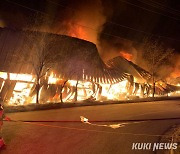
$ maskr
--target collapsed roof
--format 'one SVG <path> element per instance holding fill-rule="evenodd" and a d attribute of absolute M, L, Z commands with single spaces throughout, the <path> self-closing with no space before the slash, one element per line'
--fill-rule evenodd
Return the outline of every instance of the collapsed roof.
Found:
<path fill-rule="evenodd" d="M 113 69 L 108 69 L 101 59 L 99 55 L 95 44 L 76 38 L 63 35 L 59 35 L 48 33 L 39 32 L 31 31 L 26 31 L 14 30 L 6 28 L 0 28 L 0 71 L 12 72 L 19 73 L 33 73 L 33 68 L 31 64 L 24 62 L 20 62 L 21 57 L 25 55 L 27 59 L 41 50 L 41 43 L 39 38 L 45 37 L 45 44 L 49 44 L 47 45 L 51 47 L 46 47 L 49 51 L 48 50 L 49 56 L 53 56 L 54 53 L 58 55 L 56 58 L 57 65 L 54 64 L 53 71 L 58 72 L 61 76 L 61 78 L 79 80 L 85 80 L 104 83 L 113 83 L 121 81 L 126 77 L 126 74 L 122 72 L 118 72 Z M 33 45 L 36 43 L 38 50 L 34 51 Z M 34 61 L 36 60 L 34 57 Z"/>
<path fill-rule="evenodd" d="M 140 83 L 145 83 L 152 84 L 152 75 L 147 71 L 130 61 L 127 60 L 122 57 L 118 56 L 120 57 L 116 57 L 108 61 L 107 64 L 109 67 L 119 72 L 120 73 L 125 73 L 133 76 L 136 80 L 135 82 Z M 156 94 L 161 95 L 163 95 L 171 92 L 178 91 L 180 90 L 180 87 L 178 86 L 168 84 L 162 80 L 159 80 L 156 84 L 155 90 Z"/>
<path fill-rule="evenodd" d="M 132 62 L 127 60 L 122 57 L 118 56 L 119 57 L 116 57 L 108 61 L 107 64 L 110 68 L 117 70 L 118 72 L 125 73 L 131 75 L 136 78 L 136 82 L 140 83 L 144 83 L 148 81 L 151 77 L 151 74 L 137 65 Z"/>
<path fill-rule="evenodd" d="M 55 55 L 56 64 L 53 67 L 53 71 L 60 75 L 61 78 L 66 79 L 80 80 L 91 81 L 99 83 L 108 83 L 110 84 L 117 83 L 131 76 L 135 77 L 138 83 L 144 83 L 151 79 L 151 74 L 137 65 L 127 60 L 122 57 L 116 57 L 110 60 L 105 64 L 100 57 L 97 49 L 95 44 L 87 41 L 72 37 L 42 32 L 32 31 L 28 31 L 14 30 L 6 28 L 0 28 L 0 71 L 15 73 L 24 73 L 33 74 L 34 70 L 32 64 L 27 62 L 22 62 L 20 59 L 25 56 L 25 58 L 28 62 L 28 59 L 38 52 L 40 52 L 42 48 L 48 51 L 48 56 L 50 57 Z M 176 87 L 168 86 L 170 88 L 163 88 L 166 89 L 170 89 L 167 91 L 175 91 Z M 48 45 L 44 46 L 41 41 L 45 36 L 44 43 Z M 36 44 L 37 49 L 34 48 L 34 44 Z M 33 58 L 34 62 L 38 59 Z"/>

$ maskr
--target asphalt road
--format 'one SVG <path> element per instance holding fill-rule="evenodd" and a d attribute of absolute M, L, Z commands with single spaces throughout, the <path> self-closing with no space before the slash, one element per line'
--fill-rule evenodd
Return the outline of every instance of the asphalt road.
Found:
<path fill-rule="evenodd" d="M 170 128 L 174 125 L 180 123 L 180 119 L 166 119 L 167 118 L 180 118 L 180 101 L 176 100 L 177 101 L 165 101 L 128 104 L 92 106 L 69 108 L 50 110 L 15 113 L 7 114 L 12 120 L 33 120 L 44 121 L 69 120 L 75 122 L 40 122 L 36 123 L 10 122 L 4 122 L 3 133 L 4 138 L 7 144 L 7 148 L 1 152 L 4 154 L 149 154 L 156 153 L 151 150 L 132 150 L 132 144 L 137 142 L 148 143 L 160 142 L 160 135 L 162 135 Z M 80 122 L 80 116 L 83 116 L 93 121 L 100 120 L 104 121 L 115 120 L 129 120 L 165 118 L 166 120 L 145 121 L 138 123 L 130 123 L 126 124 L 122 127 L 115 129 L 101 125 L 107 125 L 118 124 L 121 122 L 92 122 L 93 125 Z"/>

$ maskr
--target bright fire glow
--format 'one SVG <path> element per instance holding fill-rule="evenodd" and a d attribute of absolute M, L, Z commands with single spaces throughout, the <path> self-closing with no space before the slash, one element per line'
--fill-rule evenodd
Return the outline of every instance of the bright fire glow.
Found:
<path fill-rule="evenodd" d="M 132 54 L 122 51 L 120 52 L 120 56 L 121 56 L 129 61 L 132 61 L 133 57 Z"/>
<path fill-rule="evenodd" d="M 5 72 L 0 72 L 0 78 L 5 79 L 7 79 L 7 73 Z"/>
<path fill-rule="evenodd" d="M 24 105 L 26 102 L 29 96 L 31 89 L 33 85 L 34 84 L 25 83 L 17 82 L 14 88 L 13 95 L 10 99 L 9 104 L 11 105 L 15 104 L 20 105 Z"/>
<path fill-rule="evenodd" d="M 179 96 L 180 95 L 180 84 L 175 85 L 178 87 L 179 87 L 179 90 L 168 94 L 170 96 Z"/>
<path fill-rule="evenodd" d="M 76 94 L 77 94 L 77 100 L 78 101 L 87 100 L 87 99 L 100 101 L 113 100 L 118 100 L 131 99 L 134 97 L 143 97 L 141 85 L 137 83 L 133 85 L 132 85 L 126 80 L 120 82 L 115 84 L 104 84 L 108 81 L 101 78 L 101 83 L 95 83 L 87 81 L 78 81 L 78 85 L 76 80 L 68 80 L 64 86 L 62 90 L 62 98 L 64 102 L 74 102 Z M 31 75 L 27 74 L 20 74 L 12 73 L 0 72 L 1 83 L 0 92 L 2 91 L 4 86 L 7 86 L 6 82 L 8 78 L 13 84 L 14 88 L 12 92 L 12 96 L 10 98 L 8 102 L 9 105 L 23 105 L 36 102 L 35 81 L 35 77 Z M 39 94 L 39 98 L 48 97 L 48 98 L 44 99 L 48 102 L 60 102 L 60 89 L 59 89 L 65 82 L 62 78 L 58 78 L 56 74 L 52 72 L 48 77 L 47 73 L 45 77 L 47 80 L 47 86 L 44 90 L 42 84 L 40 90 Z M 177 91 L 173 93 L 168 94 L 171 95 L 175 95 L 180 94 L 180 91 Z M 180 84 L 176 85 L 180 87 Z"/>
<path fill-rule="evenodd" d="M 10 79 L 10 80 L 14 80 L 25 81 L 34 82 L 35 81 L 32 75 L 26 74 L 21 74 L 13 73 L 9 73 Z M 0 72 L 0 78 L 4 79 L 5 81 L 8 77 L 8 74 L 5 72 Z"/>
<path fill-rule="evenodd" d="M 69 22 L 67 23 L 69 28 L 68 35 L 74 37 L 89 41 L 89 37 L 88 37 L 86 32 L 84 28 L 83 27 L 78 25 L 79 24 L 74 24 L 74 23 Z M 82 23 L 78 23 L 80 24 Z"/>
<path fill-rule="evenodd" d="M 127 85 L 128 81 L 126 80 L 123 81 L 116 84 L 111 85 L 109 84 L 102 84 L 102 96 L 107 99 L 110 100 L 119 100 L 124 99 L 127 92 Z"/>
<path fill-rule="evenodd" d="M 52 72 L 49 77 L 48 80 L 48 84 L 56 84 L 56 83 L 58 80 L 58 78 L 56 78 L 54 73 Z"/>

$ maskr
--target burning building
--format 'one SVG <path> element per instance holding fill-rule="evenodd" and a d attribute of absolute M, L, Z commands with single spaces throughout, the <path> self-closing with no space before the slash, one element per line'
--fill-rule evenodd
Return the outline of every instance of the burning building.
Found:
<path fill-rule="evenodd" d="M 109 61 L 105 64 L 101 59 L 99 55 L 95 44 L 76 38 L 67 36 L 34 31 L 22 31 L 5 28 L 0 28 L 0 96 L 2 100 L 8 104 L 15 105 L 22 105 L 37 102 L 37 97 L 40 103 L 51 102 L 59 102 L 77 101 L 89 99 L 94 100 L 118 100 L 128 98 L 133 95 L 143 97 L 150 94 L 151 87 L 148 83 L 152 75 L 133 63 L 121 57 L 117 57 Z M 171 86 L 170 90 L 166 90 L 166 92 L 178 90 L 176 88 Z"/>

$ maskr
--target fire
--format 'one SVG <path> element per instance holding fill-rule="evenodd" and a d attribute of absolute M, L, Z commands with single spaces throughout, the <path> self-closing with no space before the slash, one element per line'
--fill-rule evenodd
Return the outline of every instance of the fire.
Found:
<path fill-rule="evenodd" d="M 178 87 L 179 87 L 179 90 L 168 94 L 170 96 L 179 96 L 180 95 L 180 84 L 179 83 L 175 85 Z"/>
<path fill-rule="evenodd" d="M 94 98 L 96 100 L 117 100 L 125 98 L 127 91 L 127 85 L 128 81 L 126 80 L 123 81 L 114 85 L 106 84 L 105 83 L 104 79 L 102 79 L 102 83 L 94 83 L 87 81 L 83 81 L 69 80 L 62 91 L 63 95 L 63 101 L 70 102 L 74 101 L 74 100 L 76 93 L 76 89 L 77 91 L 77 101 L 80 101 L 85 100 L 90 98 Z M 27 74 L 18 74 L 14 73 L 0 72 L 0 76 L 3 80 L 2 84 L 1 85 L 0 90 L 2 90 L 7 80 L 8 79 L 15 82 L 15 85 L 13 89 L 12 95 L 9 101 L 8 102 L 9 105 L 22 105 L 31 103 L 35 103 L 36 98 L 36 94 L 30 97 L 30 94 L 35 84 L 35 76 Z M 49 86 L 52 85 L 63 85 L 64 81 L 63 79 L 57 77 L 57 75 L 53 72 L 51 72 L 49 76 L 46 74 L 45 78 L 48 78 L 47 83 Z M 60 95 L 56 89 L 56 94 L 47 100 L 50 102 L 59 102 L 60 100 Z M 40 97 L 42 92 L 42 91 L 42 87 L 40 90 Z"/>
<path fill-rule="evenodd" d="M 170 74 L 166 79 L 167 82 L 171 84 L 173 80 L 179 77 L 180 77 L 180 70 L 178 69 L 176 69 L 171 73 Z M 173 82 L 173 84 L 174 84 L 174 83 Z"/>
<path fill-rule="evenodd" d="M 170 74 L 169 78 L 175 78 L 180 77 L 180 62 L 179 58 L 180 60 L 180 55 L 175 55 L 174 60 L 173 58 L 175 65 L 173 68 L 173 72 Z"/>
<path fill-rule="evenodd" d="M 132 61 L 133 57 L 132 54 L 122 51 L 120 52 L 120 56 L 121 56 L 129 61 Z"/>
<path fill-rule="evenodd" d="M 178 70 L 173 71 L 170 75 L 173 79 L 174 78 L 180 77 L 180 70 L 176 69 Z"/>
<path fill-rule="evenodd" d="M 127 92 L 127 85 L 128 81 L 126 80 L 123 81 L 116 84 L 111 85 L 109 84 L 102 84 L 102 96 L 108 100 L 119 100 L 124 99 Z"/>
<path fill-rule="evenodd" d="M 5 81 L 8 79 L 15 82 L 15 85 L 12 93 L 12 97 L 10 99 L 8 103 L 10 104 L 14 104 L 21 105 L 25 104 L 26 101 L 29 96 L 30 90 L 32 88 L 33 84 L 35 81 L 34 77 L 32 75 L 26 74 L 9 73 L 9 74 L 6 72 L 0 72 L 0 78 L 4 80 L 1 86 L 0 90 L 2 91 L 5 84 Z"/>
<path fill-rule="evenodd" d="M 5 79 L 7 79 L 7 73 L 5 72 L 0 72 L 0 78 Z"/>
<path fill-rule="evenodd" d="M 84 27 L 80 26 L 81 24 L 82 23 L 76 24 L 78 23 L 74 24 L 73 21 L 70 21 L 63 24 L 67 25 L 65 26 L 68 27 L 68 31 L 66 32 L 67 34 L 66 35 L 74 37 L 85 40 L 89 41 L 89 38 L 86 31 Z"/>
<path fill-rule="evenodd" d="M 77 84 L 77 91 L 78 97 L 77 95 L 77 100 L 80 101 L 84 100 L 88 98 L 93 94 L 92 89 L 92 84 L 93 83 L 89 82 L 78 81 L 78 85 L 76 80 L 69 80 L 68 83 L 69 83 L 69 87 L 75 87 Z M 73 101 L 74 95 L 76 94 L 74 94 L 66 101 L 70 102 L 68 101 Z"/>
<path fill-rule="evenodd" d="M 115 84 L 106 84 L 107 82 L 102 78 L 100 83 L 96 83 L 94 78 L 93 82 L 86 81 L 86 77 L 84 77 L 84 81 L 69 80 L 65 82 L 64 80 L 60 78 L 53 72 L 49 73 L 51 74 L 45 76 L 47 84 L 45 86 L 42 83 L 39 94 L 40 98 L 45 98 L 46 102 L 60 102 L 60 89 L 62 94 L 61 97 L 64 102 L 74 102 L 75 100 L 79 101 L 86 100 L 102 101 L 107 100 L 118 100 L 131 99 L 134 97 L 144 97 L 144 94 L 142 94 L 142 86 L 138 83 L 131 84 L 127 79 Z M 31 103 L 35 103 L 36 99 L 36 93 L 31 94 L 35 87 L 35 76 L 28 74 L 18 74 L 14 73 L 0 72 L 0 77 L 1 81 L 0 86 L 0 92 L 6 91 L 4 89 L 8 90 L 7 85 L 12 83 L 13 89 L 12 94 L 8 102 L 9 105 L 23 105 Z M 179 95 L 179 91 L 169 94 L 172 95 Z M 63 84 L 63 88 L 60 88 Z"/>
<path fill-rule="evenodd" d="M 70 36 L 75 37 L 85 40 L 89 41 L 88 40 L 87 35 L 82 27 L 75 25 L 77 26 L 74 26 L 71 30 L 70 28 L 69 35 Z"/>
<path fill-rule="evenodd" d="M 31 89 L 33 85 L 34 84 L 30 84 L 17 82 L 14 88 L 13 95 L 10 99 L 9 104 L 11 105 L 15 104 L 19 105 L 23 105 L 25 104 L 27 99 L 28 99 Z M 31 103 L 36 103 L 32 101 Z"/>
<path fill-rule="evenodd" d="M 52 72 L 49 77 L 48 80 L 48 84 L 56 84 L 58 80 L 58 77 L 57 79 L 55 73 Z"/>

